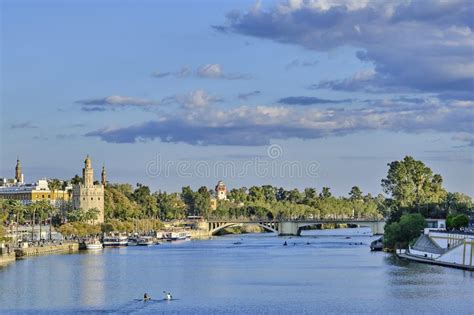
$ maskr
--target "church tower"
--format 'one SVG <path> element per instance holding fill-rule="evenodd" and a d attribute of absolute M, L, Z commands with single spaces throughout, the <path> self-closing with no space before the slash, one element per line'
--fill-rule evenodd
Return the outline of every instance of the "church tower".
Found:
<path fill-rule="evenodd" d="M 105 188 L 106 184 L 106 175 L 105 166 L 102 167 L 101 178 L 101 183 Z"/>
<path fill-rule="evenodd" d="M 93 171 L 91 163 L 91 160 L 88 154 L 85 161 L 85 166 L 83 169 L 83 178 L 84 186 L 87 187 L 92 187 L 94 183 L 93 176 Z"/>
<path fill-rule="evenodd" d="M 23 177 L 22 170 L 19 158 L 17 158 L 17 161 L 15 169 L 15 178 L 18 184 L 19 183 L 23 183 Z"/>

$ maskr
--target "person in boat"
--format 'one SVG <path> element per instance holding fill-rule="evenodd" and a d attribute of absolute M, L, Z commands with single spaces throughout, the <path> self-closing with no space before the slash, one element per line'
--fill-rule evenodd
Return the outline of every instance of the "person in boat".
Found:
<path fill-rule="evenodd" d="M 143 300 L 146 301 L 151 300 L 151 297 L 147 295 L 149 294 L 145 293 L 144 294 Z"/>
<path fill-rule="evenodd" d="M 285 241 L 283 245 L 283 246 L 287 246 L 287 242 Z"/>
<path fill-rule="evenodd" d="M 163 291 L 163 292 L 165 295 L 164 299 L 167 300 L 172 300 L 172 296 L 170 292 Z"/>

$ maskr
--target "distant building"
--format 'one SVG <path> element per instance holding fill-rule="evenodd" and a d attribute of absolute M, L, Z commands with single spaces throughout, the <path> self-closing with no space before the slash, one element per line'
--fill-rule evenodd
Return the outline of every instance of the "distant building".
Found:
<path fill-rule="evenodd" d="M 19 158 L 17 158 L 17 163 L 15 169 L 15 178 L 16 182 L 20 184 L 24 184 L 24 175 L 23 175 L 21 167 Z"/>
<path fill-rule="evenodd" d="M 106 179 L 106 175 L 105 166 L 102 167 L 101 178 L 101 184 L 105 187 L 107 182 Z"/>
<path fill-rule="evenodd" d="M 217 199 L 213 197 L 211 197 L 210 204 L 210 206 L 212 210 L 216 210 L 217 208 Z"/>
<path fill-rule="evenodd" d="M 98 218 L 93 223 L 104 223 L 104 189 L 105 177 L 102 178 L 102 184 L 94 184 L 94 179 L 93 170 L 90 157 L 88 155 L 84 161 L 85 165 L 83 169 L 83 182 L 73 187 L 73 205 L 74 209 L 81 209 L 85 211 L 95 208 L 99 210 Z M 105 174 L 105 167 L 102 171 L 103 177 Z"/>
<path fill-rule="evenodd" d="M 223 181 L 219 181 L 215 188 L 215 191 L 217 200 L 227 200 L 227 190 L 226 186 Z"/>
<path fill-rule="evenodd" d="M 47 179 L 39 179 L 36 183 L 26 184 L 24 182 L 24 176 L 21 169 L 21 165 L 19 159 L 17 159 L 17 163 L 15 169 L 15 179 L 8 179 L 4 178 L 0 179 L 0 198 L 14 200 L 18 200 L 26 205 L 41 200 L 45 200 L 56 206 L 61 206 L 71 200 L 72 187 L 65 187 L 65 189 L 55 190 L 53 191 L 49 188 Z"/>
<path fill-rule="evenodd" d="M 15 168 L 15 174 L 14 178 L 0 178 L 0 187 L 9 187 L 17 185 L 21 185 L 24 184 L 24 175 L 23 175 L 21 166 L 19 158 L 17 158 L 17 162 Z"/>

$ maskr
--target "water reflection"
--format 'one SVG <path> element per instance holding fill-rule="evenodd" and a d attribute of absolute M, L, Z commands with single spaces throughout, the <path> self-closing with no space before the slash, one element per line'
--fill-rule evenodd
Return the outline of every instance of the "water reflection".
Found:
<path fill-rule="evenodd" d="M 399 260 L 389 254 L 369 251 L 368 245 L 374 238 L 359 232 L 346 237 L 352 230 L 329 236 L 330 231 L 306 231 L 303 237 L 279 237 L 269 234 L 218 237 L 210 241 L 196 241 L 166 244 L 158 246 L 108 249 L 95 253 L 38 257 L 19 262 L 0 270 L 0 310 L 39 310 L 63 312 L 90 311 L 152 313 L 173 313 L 197 314 L 220 313 L 307 313 L 350 312 L 371 313 L 394 312 L 443 312 L 468 313 L 472 308 L 468 303 L 474 290 L 473 273 L 435 266 L 417 264 Z M 135 300 L 147 292 L 154 298 L 161 298 L 162 290 L 171 291 L 178 300 L 170 302 L 143 303 Z"/>
<path fill-rule="evenodd" d="M 81 257 L 81 273 L 79 277 L 80 287 L 80 304 L 87 307 L 94 307 L 102 305 L 102 304 L 106 297 L 105 292 L 105 269 L 106 267 L 102 258 L 102 251 L 89 251 Z"/>

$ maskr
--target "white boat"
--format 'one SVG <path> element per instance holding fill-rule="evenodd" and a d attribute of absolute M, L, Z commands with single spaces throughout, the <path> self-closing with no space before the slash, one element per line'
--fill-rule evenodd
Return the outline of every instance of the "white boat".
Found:
<path fill-rule="evenodd" d="M 143 236 L 138 239 L 138 241 L 137 245 L 140 246 L 149 246 L 154 245 L 154 242 L 152 237 L 147 236 Z"/>
<path fill-rule="evenodd" d="M 127 246 L 128 244 L 128 238 L 126 235 L 122 235 L 118 234 L 119 235 L 112 235 L 104 236 L 103 243 L 104 247 L 118 247 Z"/>
<path fill-rule="evenodd" d="M 180 240 L 185 240 L 187 237 L 187 233 L 183 231 L 179 231 L 181 232 L 171 232 L 170 235 L 169 239 L 173 241 Z"/>
<path fill-rule="evenodd" d="M 86 249 L 89 250 L 99 250 L 103 249 L 103 247 L 102 243 L 98 240 L 93 240 L 95 241 L 89 241 L 85 243 Z"/>
<path fill-rule="evenodd" d="M 138 238 L 136 237 L 132 237 L 128 238 L 128 240 L 127 245 L 130 246 L 137 246 L 138 244 Z"/>

